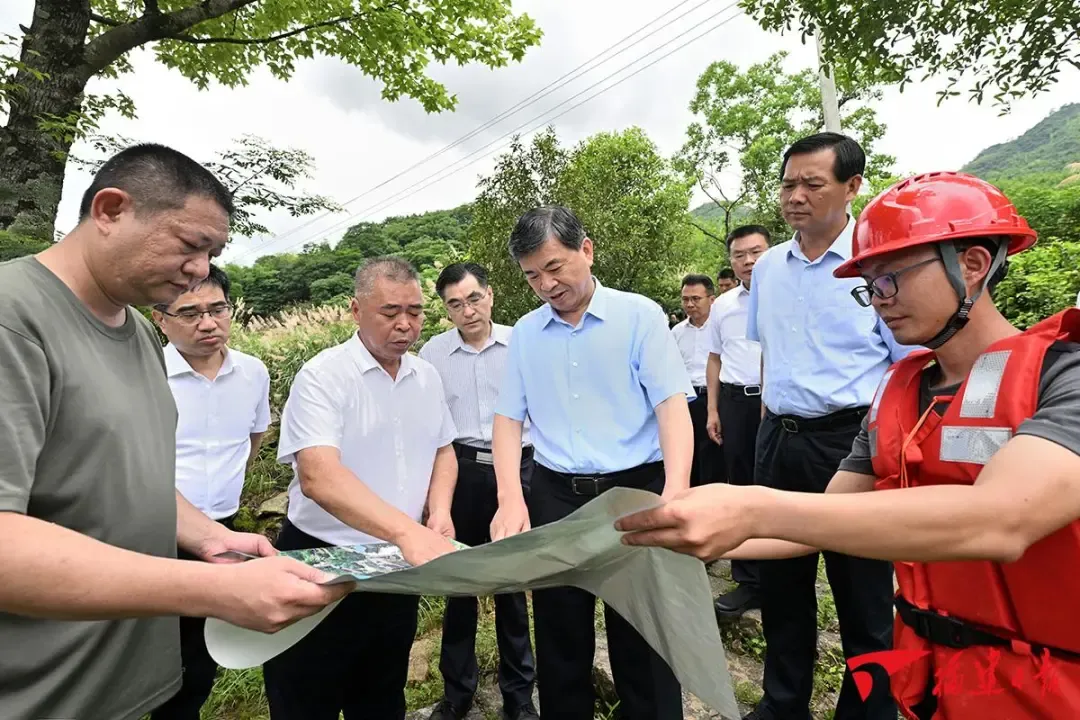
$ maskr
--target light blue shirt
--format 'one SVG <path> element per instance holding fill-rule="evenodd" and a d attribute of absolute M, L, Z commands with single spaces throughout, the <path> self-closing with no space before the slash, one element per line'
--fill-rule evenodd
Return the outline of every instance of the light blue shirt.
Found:
<path fill-rule="evenodd" d="M 817 417 L 848 408 L 870 405 L 879 382 L 890 365 L 917 348 L 899 345 L 872 307 L 864 308 L 851 296 L 851 290 L 865 282 L 859 278 L 841 279 L 833 277 L 833 270 L 851 257 L 854 219 L 850 218 L 847 226 L 824 254 L 812 262 L 808 260 L 795 238 L 772 248 L 762 255 L 753 268 L 748 309 L 747 339 L 760 341 L 764 360 L 763 403 L 775 414 Z"/>
<path fill-rule="evenodd" d="M 556 472 L 594 474 L 615 472 L 662 459 L 655 406 L 681 392 L 689 400 L 697 397 L 664 313 L 657 303 L 641 295 L 605 288 L 597 280 L 595 292 L 580 322 L 572 327 L 546 304 L 522 317 L 514 327 L 496 413 L 520 422 L 529 417 L 536 461 Z"/>

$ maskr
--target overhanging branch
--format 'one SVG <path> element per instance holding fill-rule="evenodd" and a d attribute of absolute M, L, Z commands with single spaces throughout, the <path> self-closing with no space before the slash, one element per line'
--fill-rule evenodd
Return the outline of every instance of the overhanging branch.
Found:
<path fill-rule="evenodd" d="M 119 27 L 125 23 L 93 13 L 89 15 L 91 21 L 99 24 L 114 27 Z"/>
<path fill-rule="evenodd" d="M 241 45 L 266 44 L 289 38 L 314 29 L 334 26 L 354 21 L 360 18 L 363 14 L 355 14 L 350 16 L 338 18 L 309 25 L 268 37 L 260 38 L 203 38 L 182 34 L 168 36 L 168 38 L 193 44 L 237 44 Z"/>

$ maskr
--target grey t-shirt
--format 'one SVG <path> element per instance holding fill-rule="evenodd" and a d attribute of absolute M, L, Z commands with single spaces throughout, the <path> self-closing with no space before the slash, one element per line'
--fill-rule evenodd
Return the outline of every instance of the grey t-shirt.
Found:
<path fill-rule="evenodd" d="M 1017 433 L 1039 437 L 1060 445 L 1080 455 L 1080 344 L 1057 343 L 1048 350 L 1038 390 L 1037 408 L 1034 414 L 1018 428 Z M 868 419 L 864 418 L 862 427 L 853 444 L 851 453 L 839 466 L 840 470 L 874 476 L 867 429 Z M 932 368 L 923 374 L 923 381 L 920 390 L 920 415 L 936 395 L 953 396 L 959 389 L 959 385 L 947 387 L 933 387 L 935 376 Z M 946 405 L 939 405 L 936 410 L 943 413 Z"/>
<path fill-rule="evenodd" d="M 112 545 L 150 555 L 175 558 L 177 513 L 174 485 L 176 408 L 165 377 L 161 346 L 147 320 L 131 308 L 124 326 L 112 329 L 96 318 L 53 273 L 32 257 L 0 263 L 0 511 L 20 513 L 62 526 Z M 80 720 L 136 720 L 175 693 L 180 683 L 179 630 L 177 617 L 74 622 L 37 619 L 0 612 L 0 719 L 70 718 Z"/>

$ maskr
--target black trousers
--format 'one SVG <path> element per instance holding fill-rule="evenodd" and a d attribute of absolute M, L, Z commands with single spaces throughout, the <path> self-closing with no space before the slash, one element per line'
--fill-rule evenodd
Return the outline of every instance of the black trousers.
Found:
<path fill-rule="evenodd" d="M 206 648 L 204 636 L 205 618 L 193 617 L 179 617 L 181 655 L 183 672 L 181 688 L 177 693 L 151 714 L 151 720 L 199 720 L 201 708 L 209 697 L 215 681 L 218 667 Z M 184 560 L 198 560 L 198 558 L 178 547 L 177 558 Z M 230 530 L 234 529 L 234 515 L 218 521 Z"/>
<path fill-rule="evenodd" d="M 533 602 L 540 708 L 541 716 L 563 720 L 593 720 L 595 700 L 592 672 L 595 649 L 595 596 L 578 588 L 560 587 L 533 591 Z M 605 604 L 605 623 L 614 684 L 619 700 L 617 717 L 623 720 L 679 720 L 683 718 L 681 688 L 669 666 L 622 616 Z M 595 495 L 576 495 L 568 480 L 537 463 L 528 503 L 531 525 L 537 527 L 559 520 L 588 502 Z M 661 493 L 664 481 L 662 465 L 656 463 L 614 482 Z"/>
<path fill-rule="evenodd" d="M 721 383 L 718 404 L 728 482 L 734 485 L 754 485 L 754 472 L 757 436 L 761 418 L 760 388 L 756 386 L 758 394 L 748 395 L 743 386 Z M 732 560 L 731 564 L 732 578 L 739 584 L 756 590 L 759 584 L 759 569 L 756 561 Z"/>
<path fill-rule="evenodd" d="M 817 610 L 815 587 L 818 563 L 818 553 L 793 559 L 760 561 L 760 592 L 766 651 L 762 708 L 770 720 L 808 720 L 816 656 Z M 780 490 L 823 493 L 842 459 L 849 453 L 865 410 L 842 411 L 811 422 L 767 412 L 758 432 L 756 483 Z M 824 551 L 826 571 L 837 612 L 845 658 L 892 648 L 893 609 L 892 565 L 886 562 Z M 896 720 L 897 712 L 886 682 L 876 682 L 872 694 L 863 702 L 849 672 L 845 672 L 834 720 Z"/>
<path fill-rule="evenodd" d="M 346 597 L 322 622 L 296 644 L 264 665 L 264 681 L 272 720 L 338 720 L 340 712 L 348 720 L 404 720 L 406 713 L 405 687 L 407 681 L 410 650 L 416 633 L 419 597 L 406 595 L 354 592 Z M 295 528 L 286 520 L 276 541 L 279 550 L 309 549 L 329 545 Z"/>
<path fill-rule="evenodd" d="M 707 392 L 705 388 L 698 388 L 698 397 L 688 404 L 694 432 L 694 455 L 690 478 L 690 486 L 695 487 L 706 484 L 726 481 L 726 470 L 723 446 L 718 445 L 709 438 L 707 432 L 708 406 Z"/>
<path fill-rule="evenodd" d="M 530 702 L 536 674 L 530 635 L 527 600 L 525 593 L 495 594 L 495 628 L 499 655 L 498 680 L 505 708 L 513 710 Z M 478 618 L 478 603 L 475 597 L 451 597 L 446 599 L 440 662 L 446 696 L 457 709 L 470 707 L 478 683 L 479 672 L 475 649 L 475 642 Z M 458 457 L 458 475 L 451 512 L 457 540 L 472 547 L 490 542 L 490 524 L 498 506 L 496 477 L 492 465 L 477 461 L 468 447 L 456 446 Z M 533 468 L 531 452 L 523 456 L 521 475 L 523 488 L 528 496 Z"/>

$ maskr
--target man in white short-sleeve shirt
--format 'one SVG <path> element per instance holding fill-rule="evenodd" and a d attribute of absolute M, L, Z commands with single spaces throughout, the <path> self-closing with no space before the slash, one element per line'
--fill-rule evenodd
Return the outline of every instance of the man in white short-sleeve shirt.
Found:
<path fill-rule="evenodd" d="M 731 231 L 726 239 L 728 256 L 739 284 L 723 294 L 713 303 L 709 320 L 710 336 L 708 362 L 709 402 L 707 428 L 710 439 L 723 447 L 729 483 L 739 485 L 753 485 L 756 440 L 761 414 L 761 350 L 759 342 L 747 339 L 749 292 L 754 264 L 768 249 L 770 242 L 769 230 L 760 225 L 744 225 Z M 759 567 L 754 561 L 736 560 L 731 563 L 732 579 L 738 584 L 736 588 L 719 596 L 715 603 L 716 616 L 723 621 L 735 619 L 748 610 L 760 607 L 758 595 Z"/>
<path fill-rule="evenodd" d="M 681 300 L 686 318 L 671 329 L 697 397 L 688 404 L 694 431 L 694 457 L 690 479 L 691 486 L 724 481 L 726 477 L 721 447 L 710 440 L 706 430 L 708 401 L 707 392 L 706 367 L 709 355 L 710 331 L 710 310 L 714 299 L 715 287 L 710 277 L 698 274 L 689 274 L 682 279 Z"/>
<path fill-rule="evenodd" d="M 458 466 L 452 445 L 456 432 L 439 374 L 431 364 L 407 352 L 418 338 L 423 322 L 424 302 L 416 270 L 404 260 L 390 257 L 367 260 L 356 273 L 356 293 L 350 305 L 359 331 L 343 343 L 319 353 L 300 368 L 283 412 L 278 459 L 293 466 L 295 475 L 290 488 L 288 517 L 275 544 L 280 551 L 389 542 L 400 547 L 407 561 L 416 566 L 453 550 L 454 527 L 449 515 Z M 404 718 L 409 654 L 416 628 L 418 597 L 364 592 L 349 595 L 307 636 L 263 667 L 270 712 L 274 720 L 336 720 L 343 711 L 346 717 Z"/>
<path fill-rule="evenodd" d="M 270 422 L 269 375 L 261 360 L 228 347 L 231 325 L 230 280 L 224 271 L 211 264 L 208 278 L 170 304 L 154 306 L 152 317 L 169 341 L 163 352 L 168 383 L 177 407 L 176 450 L 176 488 L 196 509 L 233 530 L 247 468 L 257 451 Z M 182 689 L 152 714 L 152 720 L 199 720 L 201 708 L 211 693 L 218 666 L 206 649 L 203 632 L 205 618 L 180 617 L 182 670 Z M 179 559 L 197 559 L 178 547 Z"/>

